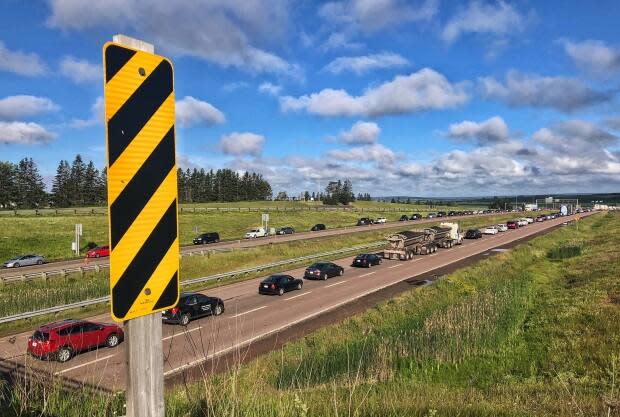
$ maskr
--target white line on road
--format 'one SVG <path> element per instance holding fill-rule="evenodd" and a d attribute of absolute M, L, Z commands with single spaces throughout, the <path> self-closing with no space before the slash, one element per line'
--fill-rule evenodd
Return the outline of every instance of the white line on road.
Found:
<path fill-rule="evenodd" d="M 78 365 L 59 371 L 55 372 L 54 375 L 59 375 L 88 365 L 104 360 L 108 359 L 116 355 L 117 354 L 111 354 L 91 361 Z"/>
<path fill-rule="evenodd" d="M 326 285 L 326 288 L 332 287 L 338 285 L 342 284 L 347 282 L 347 280 L 342 280 L 344 281 L 340 281 L 329 285 Z"/>
<path fill-rule="evenodd" d="M 390 269 L 391 269 L 402 266 L 404 264 L 400 263 L 398 264 L 393 265 L 389 267 L 387 268 Z"/>
<path fill-rule="evenodd" d="M 304 296 L 308 294 L 312 293 L 312 291 L 309 291 L 307 292 L 290 297 L 285 299 L 286 300 L 291 300 L 299 297 Z"/>
<path fill-rule="evenodd" d="M 377 273 L 376 272 L 376 271 L 372 272 L 370 272 L 359 276 L 361 277 L 359 278 L 364 277 Z"/>
<path fill-rule="evenodd" d="M 174 334 L 163 338 L 162 341 L 165 341 L 173 338 L 179 336 L 188 334 L 191 332 L 193 332 L 202 329 L 202 326 L 198 326 L 200 327 L 193 328 L 189 330 L 186 330 L 180 333 Z"/>
<path fill-rule="evenodd" d="M 265 304 L 264 306 L 258 307 L 248 311 L 231 316 L 231 318 L 235 318 L 251 313 L 262 309 L 267 307 Z"/>

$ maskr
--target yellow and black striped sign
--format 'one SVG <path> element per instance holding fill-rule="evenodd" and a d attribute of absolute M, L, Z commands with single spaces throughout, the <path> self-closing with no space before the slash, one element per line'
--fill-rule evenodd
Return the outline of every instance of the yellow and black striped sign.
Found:
<path fill-rule="evenodd" d="M 104 47 L 105 101 L 108 169 L 107 173 L 110 245 L 110 277 L 112 316 L 117 322 L 164 310 L 177 304 L 179 295 L 179 252 L 177 206 L 177 179 L 175 155 L 175 122 L 173 72 L 172 64 L 167 58 L 108 42 Z"/>

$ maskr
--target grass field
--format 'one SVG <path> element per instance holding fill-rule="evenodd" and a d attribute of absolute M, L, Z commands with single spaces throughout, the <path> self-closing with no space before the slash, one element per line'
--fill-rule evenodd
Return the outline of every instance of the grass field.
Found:
<path fill-rule="evenodd" d="M 348 235 L 296 241 L 255 247 L 250 249 L 231 252 L 215 253 L 208 256 L 182 257 L 181 262 L 181 279 L 183 280 L 262 265 L 276 261 L 345 248 L 382 240 L 389 231 L 383 230 L 362 232 Z M 51 278 L 46 281 L 36 280 L 19 283 L 8 284 L 0 288 L 0 317 L 100 297 L 109 293 L 108 274 L 107 269 L 97 273 L 90 271 L 81 276 L 77 274 Z M 74 316 L 75 310 L 50 317 L 42 316 L 26 323 L 6 324 L 0 325 L 0 335 L 55 319 Z M 511 215 L 499 215 L 481 219 L 473 217 L 459 223 L 462 228 L 477 227 L 510 219 Z M 224 281 L 198 284 L 194 289 L 204 289 L 233 282 L 233 278 Z M 263 271 L 259 273 L 245 275 L 234 280 L 249 279 L 270 272 Z M 277 270 L 289 269 L 297 265 L 290 264 Z M 106 311 L 107 307 L 101 306 L 98 311 Z M 407 224 L 408 227 L 415 227 L 415 224 Z M 401 228 L 406 225 L 395 225 Z"/>
<path fill-rule="evenodd" d="M 618 381 L 620 374 L 620 268 L 619 257 L 620 215 L 596 215 L 579 223 L 579 228 L 569 226 L 447 276 L 433 285 L 408 292 L 339 324 L 327 327 L 246 365 L 240 365 L 223 374 L 206 377 L 201 382 L 176 388 L 166 394 L 166 415 L 178 417 L 219 416 L 550 416 L 620 416 Z M 122 414 L 122 399 L 79 393 L 69 398 L 49 388 L 45 393 L 47 415 L 78 416 L 86 415 L 107 416 Z M 3 416 L 35 415 L 43 409 L 43 393 L 35 387 L 28 390 L 7 388 L 0 395 L 0 410 Z"/>
<path fill-rule="evenodd" d="M 45 215 L 31 216 L 0 216 L 0 262 L 17 255 L 32 253 L 43 255 L 49 260 L 71 259 L 75 257 L 71 250 L 71 243 L 74 238 L 74 226 L 80 222 L 83 226 L 82 247 L 91 242 L 102 245 L 108 242 L 108 230 L 107 217 L 102 215 Z M 270 227 L 292 226 L 298 231 L 308 231 L 315 223 L 324 223 L 329 228 L 334 228 L 354 225 L 361 216 L 377 217 L 381 215 L 392 221 L 396 221 L 404 213 L 398 212 L 385 212 L 371 210 L 396 209 L 403 206 L 410 210 L 409 214 L 416 212 L 425 213 L 424 207 L 372 202 L 358 202 L 356 207 L 365 212 L 340 210 L 327 212 L 319 211 L 290 211 L 270 212 Z M 222 240 L 241 239 L 249 227 L 260 226 L 261 220 L 261 212 L 238 212 L 198 211 L 194 213 L 185 211 L 179 217 L 179 232 L 181 245 L 191 244 L 192 239 L 200 232 L 218 231 Z M 250 206 L 255 203 L 260 203 L 266 206 L 287 208 L 304 206 L 308 203 L 296 202 L 248 202 L 246 203 L 219 203 L 228 208 Z M 210 202 L 200 207 L 214 207 Z"/>

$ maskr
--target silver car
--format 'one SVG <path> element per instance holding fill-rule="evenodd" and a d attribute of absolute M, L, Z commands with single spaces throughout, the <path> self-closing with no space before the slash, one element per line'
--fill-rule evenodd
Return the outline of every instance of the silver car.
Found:
<path fill-rule="evenodd" d="M 7 261 L 3 265 L 4 267 L 9 268 L 34 265 L 40 265 L 44 263 L 44 257 L 39 255 L 35 255 L 29 254 L 31 255 L 26 255 L 13 258 Z"/>

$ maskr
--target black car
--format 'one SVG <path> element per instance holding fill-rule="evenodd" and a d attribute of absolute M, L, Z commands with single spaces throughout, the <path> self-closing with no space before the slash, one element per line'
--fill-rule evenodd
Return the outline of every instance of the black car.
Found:
<path fill-rule="evenodd" d="M 283 295 L 285 292 L 295 290 L 301 290 L 303 285 L 303 281 L 288 275 L 273 275 L 260 282 L 258 290 L 259 294 L 272 294 Z"/>
<path fill-rule="evenodd" d="M 353 263 L 352 261 L 352 266 L 359 267 L 366 267 L 368 268 L 372 266 L 381 264 L 382 260 L 378 255 L 374 254 L 360 254 L 354 258 Z"/>
<path fill-rule="evenodd" d="M 373 220 L 369 218 L 360 218 L 357 223 L 357 226 L 368 225 L 369 225 L 373 224 Z"/>
<path fill-rule="evenodd" d="M 174 308 L 166 310 L 162 312 L 162 319 L 164 323 L 179 324 L 186 326 L 192 320 L 203 316 L 210 315 L 218 316 L 224 312 L 224 303 L 222 299 L 208 296 L 198 293 L 181 293 L 178 304 Z"/>
<path fill-rule="evenodd" d="M 212 243 L 216 243 L 219 242 L 220 238 L 218 233 L 216 232 L 210 232 L 208 233 L 204 233 L 193 239 L 194 246 L 195 245 Z"/>
<path fill-rule="evenodd" d="M 311 231 L 317 231 L 326 230 L 326 226 L 323 224 L 315 224 L 311 229 Z"/>
<path fill-rule="evenodd" d="M 450 217 L 452 216 L 456 216 L 457 214 L 457 212 L 453 211 L 449 211 L 447 215 Z"/>
<path fill-rule="evenodd" d="M 311 265 L 305 270 L 304 274 L 304 278 L 311 279 L 320 279 L 325 280 L 332 277 L 337 276 L 342 276 L 344 273 L 344 268 L 340 266 L 330 262 L 319 262 Z"/>
<path fill-rule="evenodd" d="M 445 217 L 447 216 L 446 212 L 442 211 L 440 211 L 437 213 L 437 217 Z"/>
<path fill-rule="evenodd" d="M 415 213 L 411 215 L 410 220 L 417 220 L 422 219 L 422 215 L 418 213 Z"/>
<path fill-rule="evenodd" d="M 295 233 L 295 232 L 294 228 L 290 227 L 283 227 L 277 231 L 277 234 L 282 235 Z"/>
<path fill-rule="evenodd" d="M 468 229 L 465 235 L 466 240 L 467 239 L 475 239 L 482 238 L 482 234 L 480 230 L 476 229 Z"/>
<path fill-rule="evenodd" d="M 406 215 L 402 215 L 399 219 L 399 221 L 408 221 L 409 219 L 410 218 Z"/>

